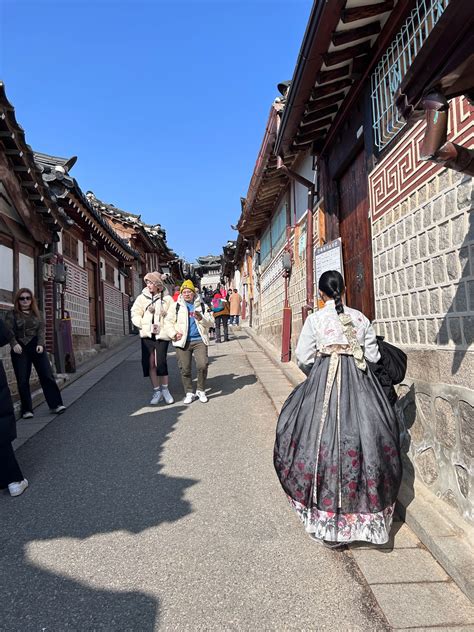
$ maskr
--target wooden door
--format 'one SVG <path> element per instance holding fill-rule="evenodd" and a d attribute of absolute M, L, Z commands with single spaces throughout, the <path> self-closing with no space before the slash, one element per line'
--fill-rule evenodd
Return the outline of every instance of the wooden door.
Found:
<path fill-rule="evenodd" d="M 89 260 L 87 262 L 88 279 L 89 297 L 89 311 L 91 344 L 94 345 L 98 342 L 97 331 L 97 284 L 96 280 L 97 276 L 97 267 L 95 263 Z"/>
<path fill-rule="evenodd" d="M 347 294 L 346 301 L 348 305 L 361 311 L 371 320 L 375 318 L 374 299 L 372 252 L 370 220 L 368 216 L 369 209 L 368 196 L 368 179 L 365 154 L 362 150 L 339 180 L 339 212 L 340 234 L 342 241 L 345 278 Z"/>

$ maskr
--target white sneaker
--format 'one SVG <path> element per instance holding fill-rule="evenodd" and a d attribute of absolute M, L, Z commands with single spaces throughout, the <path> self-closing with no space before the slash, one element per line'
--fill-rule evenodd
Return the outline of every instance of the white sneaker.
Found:
<path fill-rule="evenodd" d="M 28 486 L 28 480 L 26 479 L 21 480 L 23 481 L 17 482 L 9 483 L 8 488 L 10 495 L 13 497 L 21 495 L 26 489 Z"/>
<path fill-rule="evenodd" d="M 174 403 L 174 399 L 169 390 L 166 386 L 166 388 L 163 387 L 161 391 L 163 398 L 166 404 L 170 404 Z"/>
<path fill-rule="evenodd" d="M 183 401 L 184 404 L 189 404 L 193 402 L 196 397 L 196 396 L 194 393 L 190 392 L 188 393 L 186 393 L 186 395 Z"/>
<path fill-rule="evenodd" d="M 34 416 L 33 412 L 29 411 L 27 412 L 26 412 L 22 415 L 23 419 L 29 419 L 34 417 Z"/>
<path fill-rule="evenodd" d="M 63 413 L 66 409 L 67 408 L 63 405 L 60 405 L 53 409 L 50 409 L 50 412 L 55 414 L 59 414 Z"/>
<path fill-rule="evenodd" d="M 205 393 L 205 391 L 201 391 L 197 390 L 196 393 L 196 395 L 202 403 L 207 403 L 208 401 L 208 399 Z"/>
<path fill-rule="evenodd" d="M 160 402 L 163 397 L 163 395 L 161 389 L 154 389 L 154 393 L 152 398 L 150 402 L 150 405 L 156 405 Z"/>

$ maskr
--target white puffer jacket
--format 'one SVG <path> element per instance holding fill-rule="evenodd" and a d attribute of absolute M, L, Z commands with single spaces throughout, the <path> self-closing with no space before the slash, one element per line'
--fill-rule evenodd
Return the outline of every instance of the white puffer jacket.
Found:
<path fill-rule="evenodd" d="M 166 333 L 172 341 L 173 346 L 181 348 L 185 346 L 187 340 L 189 324 L 189 313 L 185 302 L 182 296 L 180 295 L 177 302 L 168 311 L 165 319 L 164 326 Z M 194 305 L 194 309 L 202 315 L 202 320 L 196 320 L 197 327 L 202 340 L 207 347 L 209 344 L 208 329 L 215 326 L 212 319 L 204 310 L 200 298 L 196 297 Z M 174 340 L 177 333 L 181 333 L 183 337 L 179 340 Z"/>
<path fill-rule="evenodd" d="M 160 324 L 160 331 L 156 339 L 165 340 L 171 340 L 167 334 L 164 325 L 164 320 L 168 312 L 174 309 L 175 304 L 172 298 L 165 293 L 159 293 L 152 295 L 146 287 L 133 303 L 131 310 L 131 316 L 132 322 L 139 330 L 140 338 L 153 338 L 152 329 L 153 324 Z M 154 307 L 154 312 L 149 309 Z"/>

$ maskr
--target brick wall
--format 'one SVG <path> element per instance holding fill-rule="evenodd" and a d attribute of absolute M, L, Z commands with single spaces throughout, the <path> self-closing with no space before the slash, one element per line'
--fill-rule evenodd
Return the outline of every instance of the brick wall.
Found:
<path fill-rule="evenodd" d="M 69 313 L 72 323 L 72 332 L 74 336 L 85 336 L 89 341 L 90 333 L 89 306 L 89 299 L 88 276 L 86 270 L 74 263 L 68 260 L 67 263 L 67 277 L 64 298 L 64 308 Z"/>
<path fill-rule="evenodd" d="M 104 305 L 105 319 L 105 333 L 113 335 L 124 336 L 123 304 L 122 299 L 122 293 L 116 288 L 105 281 L 103 284 Z"/>

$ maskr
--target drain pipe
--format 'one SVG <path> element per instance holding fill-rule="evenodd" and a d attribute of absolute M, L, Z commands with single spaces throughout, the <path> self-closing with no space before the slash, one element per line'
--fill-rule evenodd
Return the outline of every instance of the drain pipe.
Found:
<path fill-rule="evenodd" d="M 277 169 L 282 171 L 289 178 L 306 187 L 308 191 L 307 215 L 306 228 L 307 233 L 306 246 L 306 303 L 302 308 L 302 320 L 304 324 L 307 317 L 314 309 L 314 268 L 313 245 L 313 209 L 316 192 L 314 183 L 296 172 L 290 169 L 283 164 L 283 159 L 279 156 L 277 160 Z"/>

